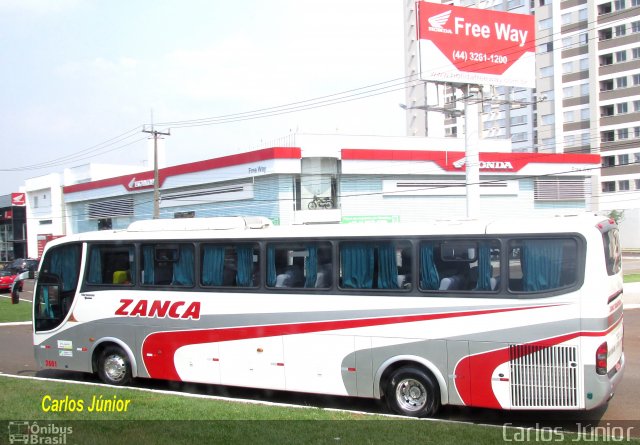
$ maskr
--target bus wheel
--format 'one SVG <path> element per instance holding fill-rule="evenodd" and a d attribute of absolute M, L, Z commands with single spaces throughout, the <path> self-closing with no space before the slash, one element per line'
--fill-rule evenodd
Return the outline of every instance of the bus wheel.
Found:
<path fill-rule="evenodd" d="M 434 415 L 438 410 L 440 406 L 440 399 L 439 388 L 431 375 L 418 368 L 410 367 L 402 367 L 393 372 L 388 381 L 385 392 L 385 397 L 389 408 L 396 413 L 412 417 L 429 417 Z"/>
<path fill-rule="evenodd" d="M 132 373 L 130 361 L 127 355 L 120 347 L 114 346 L 107 346 L 101 353 L 98 359 L 98 376 L 104 383 L 108 384 L 121 386 L 126 385 L 132 381 Z"/>

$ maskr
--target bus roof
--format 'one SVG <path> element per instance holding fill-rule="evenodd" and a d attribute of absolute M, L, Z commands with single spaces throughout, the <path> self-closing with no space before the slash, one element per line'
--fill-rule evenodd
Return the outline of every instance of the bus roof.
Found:
<path fill-rule="evenodd" d="M 334 238 L 383 237 L 400 237 L 410 235 L 440 235 L 531 234 L 583 232 L 595 227 L 598 223 L 608 218 L 592 214 L 568 216 L 515 218 L 505 218 L 489 220 L 435 220 L 419 223 L 379 223 L 323 224 L 274 226 L 269 219 L 262 217 L 231 217 L 209 218 L 164 219 L 137 221 L 124 230 L 116 230 L 85 232 L 50 241 L 51 245 L 72 241 L 111 241 L 116 240 L 127 241 L 140 240 L 233 239 Z"/>

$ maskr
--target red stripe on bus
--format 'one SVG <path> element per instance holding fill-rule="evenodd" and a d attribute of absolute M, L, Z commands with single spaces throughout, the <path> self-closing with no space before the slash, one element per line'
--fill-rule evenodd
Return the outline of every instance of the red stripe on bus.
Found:
<path fill-rule="evenodd" d="M 622 292 L 624 291 L 620 290 L 610 296 L 608 299 L 608 304 L 610 303 L 619 297 L 624 293 Z"/>
<path fill-rule="evenodd" d="M 142 347 L 142 354 L 147 371 L 151 378 L 171 380 L 180 380 L 174 361 L 174 354 L 179 348 L 189 345 L 227 341 L 321 332 L 425 321 L 462 317 L 484 315 L 550 307 L 557 304 L 476 310 L 445 313 L 410 315 L 378 318 L 358 319 L 261 326 L 161 332 L 150 334 L 144 341 Z"/>

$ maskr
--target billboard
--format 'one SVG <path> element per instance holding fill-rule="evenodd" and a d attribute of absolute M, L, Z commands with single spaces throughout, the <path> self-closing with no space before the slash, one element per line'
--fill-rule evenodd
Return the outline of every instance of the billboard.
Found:
<path fill-rule="evenodd" d="M 492 10 L 462 7 L 419 1 L 417 5 L 417 27 L 420 57 L 421 80 L 488 85 L 519 86 L 531 88 L 535 87 L 535 20 L 533 15 L 509 13 Z"/>

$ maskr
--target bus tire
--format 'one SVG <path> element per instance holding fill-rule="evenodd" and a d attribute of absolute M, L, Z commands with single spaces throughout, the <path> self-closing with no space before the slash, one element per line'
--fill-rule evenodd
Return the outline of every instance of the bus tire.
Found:
<path fill-rule="evenodd" d="M 394 371 L 389 378 L 384 392 L 386 401 L 390 410 L 399 414 L 411 417 L 430 417 L 434 415 L 440 407 L 440 393 L 439 388 L 433 377 L 428 373 L 418 368 L 412 367 L 403 367 Z"/>
<path fill-rule="evenodd" d="M 101 381 L 107 384 L 121 386 L 128 385 L 132 379 L 132 367 L 128 356 L 119 346 L 111 345 L 105 348 L 100 354 L 98 358 L 98 375 Z"/>

